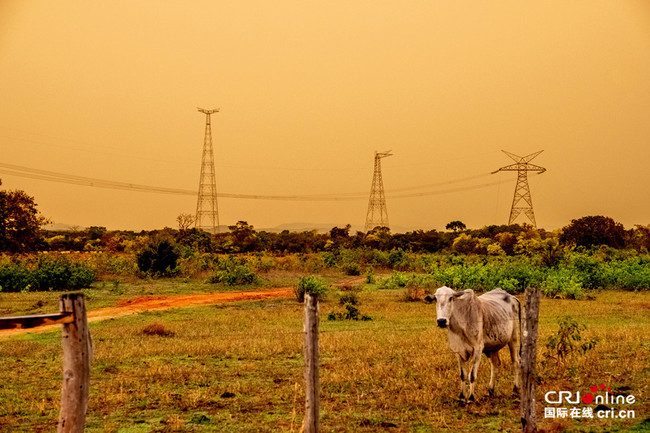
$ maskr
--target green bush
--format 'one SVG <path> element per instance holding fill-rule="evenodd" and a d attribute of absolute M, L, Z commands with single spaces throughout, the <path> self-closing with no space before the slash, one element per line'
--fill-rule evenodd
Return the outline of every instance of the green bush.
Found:
<path fill-rule="evenodd" d="M 636 290 L 650 290 L 650 258 L 646 255 L 625 260 L 617 267 L 610 270 L 611 279 L 614 287 L 618 288 Z"/>
<path fill-rule="evenodd" d="M 582 298 L 585 294 L 584 288 L 578 276 L 567 269 L 564 268 L 555 270 L 549 272 L 542 286 L 541 290 L 546 296 L 554 298 L 561 298 L 578 299 Z"/>
<path fill-rule="evenodd" d="M 346 263 L 342 265 L 341 264 L 341 269 L 346 275 L 353 276 L 359 276 L 361 273 L 361 267 L 356 263 Z"/>
<path fill-rule="evenodd" d="M 539 287 L 545 278 L 544 270 L 523 259 L 495 258 L 493 260 L 482 263 L 468 263 L 436 266 L 431 269 L 430 273 L 434 281 L 439 285 L 444 285 L 458 289 L 471 289 L 477 291 L 487 291 L 499 287 L 511 293 L 523 292 L 526 287 Z"/>
<path fill-rule="evenodd" d="M 63 257 L 54 258 L 43 255 L 38 258 L 36 265 L 31 268 L 24 263 L 20 262 L 6 263 L 0 266 L 0 287 L 7 292 L 16 292 L 26 290 L 40 291 L 51 290 L 61 291 L 66 290 L 76 290 L 89 287 L 95 280 L 95 273 L 91 268 L 82 263 L 77 263 Z"/>
<path fill-rule="evenodd" d="M 309 293 L 310 295 L 318 297 L 323 295 L 327 291 L 327 287 L 325 283 L 319 278 L 314 276 L 306 276 L 300 278 L 298 282 L 294 288 L 294 292 L 296 299 L 300 302 L 304 302 L 304 297 L 305 293 Z"/>
<path fill-rule="evenodd" d="M 47 256 L 41 256 L 36 269 L 32 273 L 32 286 L 34 290 L 74 290 L 89 287 L 95 278 L 94 272 L 88 267 L 81 263 L 76 263 L 62 257 L 53 259 Z"/>
<path fill-rule="evenodd" d="M 407 270 L 410 264 L 408 255 L 402 249 L 398 249 L 390 252 L 388 258 L 389 265 L 392 269 L 401 270 Z"/>
<path fill-rule="evenodd" d="M 394 272 L 391 276 L 385 279 L 380 280 L 377 286 L 380 289 L 391 289 L 404 288 L 411 280 L 415 278 L 415 275 L 408 275 L 404 273 L 400 272 Z"/>
<path fill-rule="evenodd" d="M 366 271 L 366 283 L 369 284 L 374 284 L 375 282 L 375 275 L 374 270 L 372 267 L 368 267 Z"/>
<path fill-rule="evenodd" d="M 231 255 L 226 258 L 220 259 L 216 263 L 217 269 L 210 281 L 214 283 L 222 282 L 229 286 L 252 284 L 256 283 L 258 279 L 257 275 L 251 270 L 249 265 L 245 259 L 235 257 Z"/>
<path fill-rule="evenodd" d="M 6 263 L 1 265 L 0 266 L 0 290 L 7 292 L 19 292 L 30 288 L 31 281 L 31 271 L 21 263 Z"/>
<path fill-rule="evenodd" d="M 331 312 L 328 316 L 328 320 L 332 321 L 335 320 L 355 320 L 368 321 L 372 320 L 370 316 L 362 315 L 358 308 L 348 302 L 344 307 L 346 311 L 342 312 Z"/>

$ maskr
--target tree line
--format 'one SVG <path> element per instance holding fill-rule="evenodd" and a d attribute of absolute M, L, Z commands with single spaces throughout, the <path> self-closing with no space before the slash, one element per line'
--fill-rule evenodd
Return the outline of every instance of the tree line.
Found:
<path fill-rule="evenodd" d="M 416 230 L 405 233 L 391 233 L 388 228 L 378 227 L 367 232 L 351 232 L 351 226 L 334 227 L 324 234 L 314 231 L 293 232 L 286 230 L 279 232 L 258 231 L 245 220 L 228 227 L 227 233 L 211 234 L 191 227 L 191 217 L 179 215 L 177 228 L 148 231 L 109 231 L 105 227 L 93 226 L 83 230 L 61 231 L 43 230 L 47 221 L 39 212 L 33 198 L 22 191 L 0 190 L 0 253 L 19 254 L 41 251 L 93 251 L 130 252 L 141 250 L 153 239 L 164 239 L 168 242 L 197 252 L 234 254 L 261 251 L 276 253 L 311 253 L 341 249 L 369 248 L 384 251 L 398 250 L 428 253 L 446 251 L 456 253 L 499 255 L 510 255 L 568 246 L 587 248 L 605 246 L 618 249 L 631 249 L 641 252 L 650 251 L 650 225 L 639 225 L 627 230 L 622 224 L 606 216 L 587 216 L 573 220 L 559 231 L 548 231 L 527 225 L 491 225 L 476 229 L 469 229 L 460 221 L 451 221 L 446 227 L 447 231 L 427 230 Z"/>

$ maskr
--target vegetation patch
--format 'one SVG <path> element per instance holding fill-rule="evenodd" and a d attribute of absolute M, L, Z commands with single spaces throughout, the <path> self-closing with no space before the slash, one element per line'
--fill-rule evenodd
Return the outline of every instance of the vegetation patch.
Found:
<path fill-rule="evenodd" d="M 141 333 L 144 335 L 154 336 L 167 337 L 171 337 L 175 335 L 174 332 L 166 328 L 164 324 L 156 322 L 146 326 L 142 329 Z"/>
<path fill-rule="evenodd" d="M 0 261 L 0 288 L 6 292 L 37 291 L 53 290 L 57 291 L 74 290 L 90 287 L 91 283 L 95 281 L 95 272 L 84 263 L 74 262 L 62 256 L 53 256 L 42 254 L 37 257 L 35 262 L 29 259 L 25 260 L 16 259 Z"/>
<path fill-rule="evenodd" d="M 566 368 L 566 364 L 571 360 L 586 354 L 589 351 L 595 348 L 598 340 L 598 338 L 585 339 L 582 332 L 586 330 L 585 324 L 579 324 L 575 319 L 570 316 L 565 316 L 558 319 L 559 328 L 557 332 L 549 336 L 545 343 L 545 350 L 543 358 L 542 365 L 546 366 L 551 364 L 558 368 L 562 367 Z"/>
<path fill-rule="evenodd" d="M 332 321 L 339 320 L 354 320 L 369 321 L 373 319 L 367 315 L 363 315 L 358 308 L 360 301 L 357 294 L 353 292 L 347 292 L 340 295 L 338 304 L 343 306 L 344 311 L 333 311 L 329 313 L 328 320 Z"/>
<path fill-rule="evenodd" d="M 328 316 L 328 320 L 332 321 L 337 320 L 354 320 L 369 321 L 373 319 L 370 316 L 362 315 L 359 309 L 354 305 L 347 302 L 344 306 L 344 311 L 340 312 L 332 311 Z"/>
<path fill-rule="evenodd" d="M 180 256 L 173 242 L 166 239 L 154 240 L 141 251 L 137 253 L 136 257 L 138 268 L 141 272 L 154 277 L 162 277 L 174 275 L 177 271 L 178 264 L 178 260 Z"/>
<path fill-rule="evenodd" d="M 246 260 L 230 255 L 226 257 L 217 259 L 216 265 L 217 269 L 209 282 L 215 283 L 222 282 L 229 286 L 252 284 L 258 282 L 258 276 L 252 271 L 250 266 Z"/>
<path fill-rule="evenodd" d="M 298 282 L 294 287 L 294 293 L 298 302 L 304 302 L 305 293 L 309 293 L 310 295 L 318 297 L 324 295 L 327 291 L 328 287 L 323 280 L 315 276 L 306 276 L 300 278 Z"/>

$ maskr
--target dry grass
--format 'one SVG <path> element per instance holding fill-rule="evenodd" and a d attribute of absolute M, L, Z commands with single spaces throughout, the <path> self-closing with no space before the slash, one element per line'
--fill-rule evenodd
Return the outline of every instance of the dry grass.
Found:
<path fill-rule="evenodd" d="M 144 327 L 141 331 L 143 335 L 157 336 L 164 337 L 170 337 L 175 335 L 176 333 L 168 329 L 161 323 L 157 322 L 148 325 Z"/>
<path fill-rule="evenodd" d="M 96 346 L 87 432 L 201 432 L 205 431 L 250 432 L 298 431 L 303 412 L 302 357 L 302 306 L 293 300 L 273 300 L 147 313 L 90 325 Z M 404 300 L 404 291 L 360 292 L 364 313 L 374 318 L 371 322 L 326 321 L 327 312 L 336 307 L 334 298 L 321 307 L 321 413 L 323 432 L 490 432 L 519 430 L 518 400 L 510 394 L 512 378 L 507 354 L 497 385 L 497 395 L 490 399 L 485 396 L 489 369 L 483 361 L 477 385 L 479 404 L 463 409 L 456 404 L 457 378 L 455 357 L 448 350 L 444 331 L 435 328 L 434 306 Z M 638 424 L 649 413 L 648 344 L 650 293 L 603 292 L 595 301 L 543 300 L 540 324 L 540 356 L 545 339 L 557 329 L 556 318 L 567 313 L 586 324 L 585 335 L 601 338 L 595 349 L 571 361 L 568 369 L 542 371 L 539 395 L 553 389 L 582 390 L 598 381 L 629 387 L 637 399 Z M 60 333 L 13 338 L 0 341 L 0 430 L 25 431 L 51 431 L 55 428 L 61 376 Z M 592 422 L 542 422 L 540 426 L 548 431 L 613 431 L 628 428 L 631 423 L 596 420 Z M 154 338 L 142 332 L 149 327 L 172 333 L 166 338 Z M 537 414 L 543 416 L 541 403 Z"/>

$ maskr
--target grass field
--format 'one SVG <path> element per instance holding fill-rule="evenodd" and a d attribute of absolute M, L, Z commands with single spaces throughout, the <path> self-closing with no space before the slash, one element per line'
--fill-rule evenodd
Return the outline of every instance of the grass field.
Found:
<path fill-rule="evenodd" d="M 300 431 L 304 402 L 302 376 L 302 305 L 291 299 L 242 302 L 147 313 L 90 324 L 96 352 L 91 373 L 91 390 L 86 432 L 251 432 Z M 455 401 L 458 392 L 456 359 L 447 347 L 445 331 L 435 328 L 435 307 L 419 302 L 404 302 L 404 290 L 378 290 L 373 285 L 360 286 L 358 309 L 372 321 L 327 321 L 328 313 L 343 310 L 334 291 L 321 304 L 321 425 L 324 432 L 482 432 L 519 431 L 519 399 L 511 395 L 512 379 L 509 358 L 505 352 L 495 398 L 485 395 L 490 370 L 484 357 L 477 384 L 479 403 L 463 409 Z M 592 300 L 542 300 L 540 319 L 538 413 L 541 428 L 547 431 L 650 431 L 650 293 L 603 291 Z M 0 340 L 0 431 L 47 432 L 56 430 L 61 379 L 61 352 L 60 331 L 43 334 L 31 334 Z M 544 393 L 555 390 L 584 391 L 598 383 L 635 396 L 634 419 L 544 419 Z M 164 280 L 137 283 L 105 284 L 89 291 L 89 309 L 112 305 L 120 299 L 140 294 L 205 292 L 216 287 L 196 281 Z M 586 328 L 581 333 L 582 341 L 599 338 L 594 349 L 568 356 L 564 365 L 543 364 L 546 339 L 558 331 L 558 318 L 569 314 Z M 0 315 L 53 312 L 58 310 L 56 293 L 0 293 Z M 158 332 L 145 333 L 152 324 Z"/>

